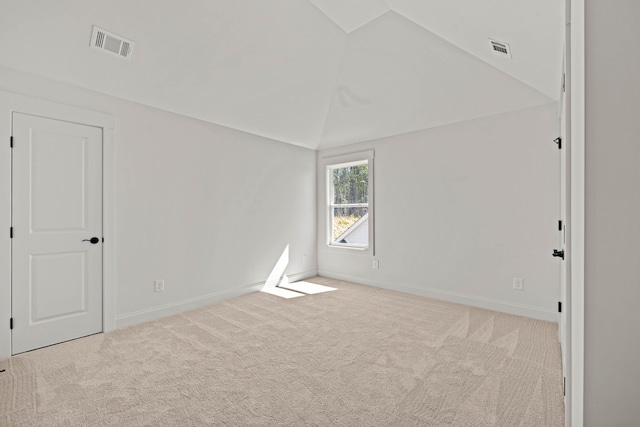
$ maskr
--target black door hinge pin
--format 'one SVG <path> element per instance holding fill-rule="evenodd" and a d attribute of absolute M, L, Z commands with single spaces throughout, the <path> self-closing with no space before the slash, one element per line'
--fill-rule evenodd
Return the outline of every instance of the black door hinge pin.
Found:
<path fill-rule="evenodd" d="M 13 318 L 10 318 L 10 328 L 12 331 L 13 327 Z"/>
<path fill-rule="evenodd" d="M 562 302 L 558 302 L 558 312 L 561 313 L 562 313 Z"/>
<path fill-rule="evenodd" d="M 558 149 L 561 149 L 562 147 L 562 139 L 563 138 L 559 137 L 555 139 L 554 138 L 554 142 L 558 145 Z"/>

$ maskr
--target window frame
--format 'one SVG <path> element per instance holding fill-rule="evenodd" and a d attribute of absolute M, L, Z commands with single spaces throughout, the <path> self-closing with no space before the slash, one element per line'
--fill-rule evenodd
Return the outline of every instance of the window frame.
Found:
<path fill-rule="evenodd" d="M 373 151 L 355 153 L 323 158 L 323 170 L 325 182 L 325 243 L 328 248 L 352 250 L 362 254 L 374 255 L 374 155 Z M 361 165 L 368 164 L 368 203 L 339 204 L 334 202 L 333 170 L 346 167 Z M 349 243 L 341 243 L 333 241 L 333 228 L 334 208 L 340 207 L 366 207 L 368 216 L 368 244 L 364 245 Z"/>

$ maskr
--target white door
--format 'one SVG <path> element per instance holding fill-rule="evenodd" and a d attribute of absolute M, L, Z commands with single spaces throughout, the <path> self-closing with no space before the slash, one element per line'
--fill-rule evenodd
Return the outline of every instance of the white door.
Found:
<path fill-rule="evenodd" d="M 12 353 L 16 354 L 102 331 L 102 130 L 98 128 L 23 114 L 13 113 L 12 250 Z"/>
<path fill-rule="evenodd" d="M 566 24 L 566 40 L 564 60 L 564 89 L 561 95 L 560 133 L 562 140 L 562 148 L 560 152 L 560 173 L 561 179 L 560 198 L 560 216 L 562 223 L 559 246 L 564 253 L 564 261 L 560 261 L 560 300 L 562 305 L 559 320 L 560 339 L 562 350 L 562 364 L 564 376 L 566 425 L 571 425 L 571 401 L 566 397 L 570 396 L 572 350 L 571 345 L 571 303 L 572 299 L 571 290 L 572 276 L 570 259 L 571 253 L 571 225 L 570 221 L 571 215 L 571 131 L 570 120 L 571 114 L 570 44 L 570 24 Z"/>
<path fill-rule="evenodd" d="M 567 157 L 568 145 L 566 119 L 565 108 L 566 110 L 566 97 L 563 92 L 561 96 L 560 109 L 561 107 L 560 126 L 560 132 L 561 150 L 559 151 L 560 163 L 560 209 L 559 238 L 558 247 L 564 254 L 564 260 L 559 260 L 560 270 L 560 296 L 559 300 L 561 305 L 559 308 L 559 333 L 560 341 L 563 346 L 566 344 L 567 328 L 567 319 L 566 312 L 568 287 L 567 286 L 567 258 L 568 260 L 567 243 L 568 198 L 567 183 Z"/>

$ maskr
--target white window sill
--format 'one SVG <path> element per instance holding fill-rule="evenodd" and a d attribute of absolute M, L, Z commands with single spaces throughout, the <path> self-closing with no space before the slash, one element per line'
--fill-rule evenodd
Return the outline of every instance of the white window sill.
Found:
<path fill-rule="evenodd" d="M 357 246 L 341 245 L 329 244 L 326 246 L 330 248 L 343 249 L 354 250 L 361 251 L 365 251 L 369 249 L 369 247 L 367 246 Z"/>

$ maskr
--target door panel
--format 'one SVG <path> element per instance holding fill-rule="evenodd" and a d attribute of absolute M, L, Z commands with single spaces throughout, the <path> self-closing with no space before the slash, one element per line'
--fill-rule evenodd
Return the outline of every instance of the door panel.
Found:
<path fill-rule="evenodd" d="M 21 114 L 13 113 L 13 178 L 12 223 L 14 232 L 12 242 L 12 315 L 14 320 L 12 334 L 12 353 L 15 354 L 102 331 L 102 243 L 92 244 L 88 239 L 102 236 L 102 132 L 99 128 Z"/>
<path fill-rule="evenodd" d="M 57 318 L 67 317 L 85 313 L 87 308 L 86 297 L 87 293 L 87 278 L 85 273 L 87 269 L 87 258 L 85 252 L 76 253 L 31 255 L 30 270 L 30 289 L 32 305 L 30 315 L 30 324 L 35 324 L 41 322 L 47 322 Z M 52 277 L 56 277 L 56 282 L 48 279 Z"/>
<path fill-rule="evenodd" d="M 85 205 L 84 184 L 86 179 L 84 175 L 85 139 L 81 137 L 34 130 L 29 141 L 31 154 L 30 167 L 32 171 L 31 184 L 32 198 L 38 202 L 31 205 L 31 230 L 38 232 L 73 230 L 83 230 L 85 226 Z M 59 166 L 65 164 L 65 169 Z"/>

